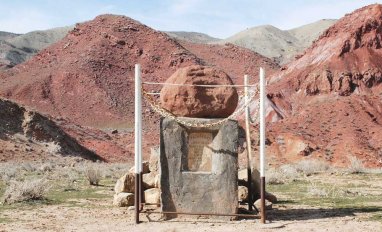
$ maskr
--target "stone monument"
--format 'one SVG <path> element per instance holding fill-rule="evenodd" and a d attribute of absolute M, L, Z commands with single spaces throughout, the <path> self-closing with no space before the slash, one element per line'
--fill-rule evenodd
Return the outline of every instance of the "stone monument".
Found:
<path fill-rule="evenodd" d="M 238 209 L 238 185 L 237 180 L 238 158 L 238 139 L 239 127 L 237 121 L 227 120 L 221 124 L 210 127 L 188 127 L 172 119 L 163 118 L 160 125 L 160 164 L 161 206 L 163 212 L 223 214 L 236 214 Z M 200 66 L 190 66 L 176 71 L 167 81 L 170 85 L 165 85 L 161 91 L 161 104 L 167 110 L 183 118 L 178 119 L 187 122 L 207 124 L 229 116 L 236 109 L 238 98 L 236 89 L 228 86 L 234 84 L 229 76 L 225 73 L 212 67 Z M 167 218 L 178 215 L 174 214 L 166 214 Z M 215 87 L 208 87 L 208 85 L 218 85 Z M 230 217 L 221 217 L 228 220 Z"/>
<path fill-rule="evenodd" d="M 162 212 L 169 212 L 212 213 L 233 214 L 237 213 L 238 206 L 237 183 L 238 156 L 237 152 L 238 142 L 238 122 L 230 120 L 219 126 L 206 129 L 194 129 L 185 127 L 170 119 L 163 119 L 161 122 L 161 145 L 160 152 L 161 192 Z M 208 119 L 195 119 L 195 120 L 207 122 L 211 120 Z"/>

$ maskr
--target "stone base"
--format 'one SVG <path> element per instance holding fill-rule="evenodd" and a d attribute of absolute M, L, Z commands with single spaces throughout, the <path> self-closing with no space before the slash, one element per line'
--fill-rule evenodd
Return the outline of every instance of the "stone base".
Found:
<path fill-rule="evenodd" d="M 237 150 L 238 144 L 238 122 L 230 120 L 219 126 L 212 128 L 208 128 L 198 129 L 185 127 L 170 119 L 163 119 L 161 122 L 161 145 L 160 149 L 161 195 L 162 211 L 167 212 L 214 213 L 232 214 L 237 213 L 238 207 L 238 192 L 237 180 L 238 158 Z M 212 119 L 196 119 L 199 121 L 208 122 Z M 221 219 L 232 219 L 229 217 L 221 217 Z M 175 215 L 168 215 L 169 218 Z"/>

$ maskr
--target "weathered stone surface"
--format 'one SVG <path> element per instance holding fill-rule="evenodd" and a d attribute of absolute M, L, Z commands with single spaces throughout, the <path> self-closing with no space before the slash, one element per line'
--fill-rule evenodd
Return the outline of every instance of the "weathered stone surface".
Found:
<path fill-rule="evenodd" d="M 160 189 L 156 188 L 152 188 L 144 191 L 144 195 L 145 203 L 154 204 L 160 203 Z"/>
<path fill-rule="evenodd" d="M 231 87 L 215 87 L 211 88 L 187 86 L 175 86 L 167 85 L 162 88 L 160 96 L 161 103 L 163 107 L 176 115 L 181 116 L 204 118 L 223 118 L 228 116 L 233 113 L 236 108 L 238 101 L 238 95 L 236 89 Z M 232 85 L 233 83 L 230 77 L 224 72 L 215 68 L 197 65 L 187 67 L 178 69 L 165 83 L 196 85 Z"/>
<path fill-rule="evenodd" d="M 160 174 L 158 174 L 155 176 L 154 187 L 156 188 L 160 188 Z"/>
<path fill-rule="evenodd" d="M 143 184 L 144 189 L 148 189 L 156 187 L 155 186 L 155 181 L 156 175 L 152 172 L 144 174 L 143 174 L 142 178 Z"/>
<path fill-rule="evenodd" d="M 149 166 L 149 162 L 147 161 L 143 161 L 142 164 L 142 174 L 145 174 L 150 172 Z M 135 173 L 135 166 L 134 166 L 130 168 L 129 173 Z"/>
<path fill-rule="evenodd" d="M 134 192 L 135 186 L 135 177 L 133 173 L 127 173 L 120 178 L 117 181 L 114 188 L 115 193 L 118 194 L 122 192 L 130 193 Z"/>
<path fill-rule="evenodd" d="M 155 173 L 159 172 L 159 167 L 158 165 L 159 161 L 159 157 L 160 151 L 159 147 L 152 147 L 151 150 L 149 162 L 149 168 L 150 172 L 155 172 Z"/>
<path fill-rule="evenodd" d="M 254 204 L 257 209 L 261 212 L 262 211 L 261 206 L 261 199 L 257 199 L 259 200 L 256 200 Z M 272 202 L 271 202 L 267 200 L 265 200 L 265 206 L 266 210 L 271 210 L 273 205 Z"/>
<path fill-rule="evenodd" d="M 113 204 L 113 205 L 121 207 L 125 207 L 134 205 L 134 194 L 130 193 L 121 192 L 119 193 L 114 195 Z"/>
<path fill-rule="evenodd" d="M 238 136 L 238 125 L 236 121 L 228 121 L 219 127 L 204 129 L 201 132 L 211 132 L 213 135 L 213 141 L 205 148 L 212 151 L 211 162 L 212 166 L 210 171 L 190 171 L 188 168 L 188 137 L 190 130 L 169 119 L 163 119 L 161 123 L 161 152 L 160 157 L 161 179 L 161 187 L 162 211 L 169 211 L 197 212 L 222 213 L 237 213 L 238 206 L 237 183 L 237 174 L 238 160 L 237 156 Z M 199 119 L 203 121 L 210 121 L 205 119 Z M 200 149 L 201 153 L 205 149 Z M 230 219 L 226 217 L 221 219 Z"/>
<path fill-rule="evenodd" d="M 247 187 L 243 186 L 238 186 L 238 198 L 239 202 L 244 202 L 248 200 L 248 191 Z"/>

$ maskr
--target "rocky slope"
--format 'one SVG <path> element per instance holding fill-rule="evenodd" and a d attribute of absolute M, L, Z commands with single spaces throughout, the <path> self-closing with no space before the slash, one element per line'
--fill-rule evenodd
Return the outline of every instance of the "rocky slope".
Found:
<path fill-rule="evenodd" d="M 47 30 L 41 31 L 34 31 L 21 35 L 5 32 L 0 32 L 0 68 L 9 68 L 14 66 L 25 61 L 34 55 L 41 50 L 63 38 L 67 33 L 67 32 L 73 28 L 71 25 L 67 27 L 55 28 Z"/>
<path fill-rule="evenodd" d="M 164 33 L 156 31 L 138 22 L 123 16 L 104 15 L 98 17 L 93 20 L 76 26 L 64 39 L 44 50 L 28 61 L 6 72 L 1 80 L 0 95 L 16 100 L 26 105 L 32 106 L 40 111 L 56 116 L 67 117 L 77 123 L 99 128 L 118 127 L 130 127 L 132 122 L 126 122 L 126 118 L 132 118 L 133 112 L 133 80 L 134 64 L 139 62 L 142 66 L 142 78 L 146 81 L 155 81 L 164 82 L 177 68 L 195 64 L 206 64 L 205 59 L 200 58 L 170 38 Z M 249 70 L 253 70 L 264 60 L 264 64 L 271 69 L 278 67 L 259 55 L 247 51 L 248 56 L 256 57 L 257 63 L 251 63 L 255 60 L 248 60 L 240 65 L 245 67 Z M 238 69 L 231 64 L 238 55 L 234 53 L 236 48 L 222 58 L 225 65 L 222 69 L 233 70 Z M 223 63 L 215 63 L 219 65 Z"/>
<path fill-rule="evenodd" d="M 0 99 L 0 161 L 19 160 L 48 159 L 57 156 L 72 156 L 95 160 L 101 158 L 93 152 L 85 148 L 81 145 L 72 137 L 66 133 L 50 118 L 30 110 L 15 103 L 4 99 Z"/>
<path fill-rule="evenodd" d="M 150 81 L 163 82 L 180 67 L 196 64 L 206 64 L 215 66 L 234 76 L 234 81 L 240 83 L 245 72 L 252 76 L 257 75 L 259 64 L 272 71 L 279 67 L 268 59 L 247 49 L 240 48 L 235 46 L 188 44 L 189 49 L 171 38 L 162 32 L 156 31 L 134 20 L 123 16 L 107 15 L 101 15 L 91 21 L 79 24 L 63 39 L 43 50 L 31 59 L 8 70 L 0 73 L 0 96 L 34 108 L 38 111 L 68 122 L 60 124 L 63 130 L 78 140 L 82 145 L 96 152 L 103 158 L 108 160 L 131 159 L 133 148 L 133 137 L 132 130 L 134 122 L 134 65 L 139 62 L 142 67 L 142 77 L 144 81 Z M 158 128 L 159 116 L 144 104 L 144 125 L 145 147 L 148 151 L 153 144 L 158 144 Z M 155 88 L 145 85 L 146 89 L 160 91 L 161 85 Z M 109 134 L 114 129 L 118 130 L 118 134 Z M 98 129 L 109 132 L 104 133 Z"/>
<path fill-rule="evenodd" d="M 269 98 L 284 114 L 283 119 L 270 124 L 269 138 L 272 145 L 273 153 L 285 159 L 300 159 L 306 156 L 319 157 L 338 164 L 347 165 L 349 156 L 355 156 L 362 159 L 369 166 L 382 166 L 382 51 L 381 47 L 382 25 L 382 5 L 375 4 L 357 10 L 352 13 L 348 14 L 327 30 L 305 52 L 300 58 L 293 62 L 284 70 L 272 76 L 269 80 Z"/>
<path fill-rule="evenodd" d="M 294 59 L 294 57 L 310 45 L 321 33 L 335 22 L 335 20 L 320 20 L 320 21 L 289 30 L 282 30 L 270 25 L 266 25 L 249 28 L 223 40 L 218 41 L 219 44 L 230 43 L 250 49 L 262 55 L 272 59 L 281 64 L 284 64 Z"/>
<path fill-rule="evenodd" d="M 201 44 L 191 43 L 183 41 L 184 42 L 180 42 L 182 46 L 203 60 L 205 65 L 209 65 L 218 67 L 223 69 L 233 80 L 237 84 L 243 84 L 243 74 L 250 74 L 250 83 L 258 83 L 259 68 L 262 67 L 270 74 L 274 73 L 277 70 L 279 70 L 279 66 L 269 58 L 266 58 L 259 54 L 248 49 L 243 48 L 232 44 L 219 45 L 213 44 Z M 243 91 L 240 88 L 239 91 Z"/>
<path fill-rule="evenodd" d="M 220 40 L 220 39 L 212 37 L 206 34 L 197 32 L 193 32 L 177 31 L 166 31 L 165 33 L 170 36 L 170 37 L 180 41 L 184 41 L 194 43 L 207 43 L 216 42 Z"/>

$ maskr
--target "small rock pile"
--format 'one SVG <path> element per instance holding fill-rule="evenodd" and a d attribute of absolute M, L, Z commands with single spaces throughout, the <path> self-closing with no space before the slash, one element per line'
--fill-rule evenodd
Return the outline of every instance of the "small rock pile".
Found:
<path fill-rule="evenodd" d="M 144 161 L 143 164 L 142 174 L 144 195 L 143 202 L 153 204 L 160 204 L 160 181 L 159 170 L 158 166 L 159 154 L 158 149 L 152 148 L 151 151 L 150 161 Z M 113 203 L 113 205 L 121 207 L 133 206 L 135 197 L 134 195 L 135 189 L 135 167 L 133 166 L 129 171 L 120 178 L 117 181 L 114 188 L 115 193 Z"/>

